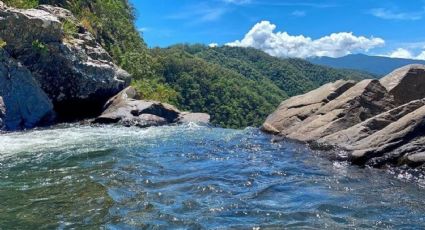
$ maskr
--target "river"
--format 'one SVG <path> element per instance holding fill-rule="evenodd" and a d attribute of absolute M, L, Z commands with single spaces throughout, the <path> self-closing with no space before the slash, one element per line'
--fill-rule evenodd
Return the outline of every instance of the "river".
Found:
<path fill-rule="evenodd" d="M 288 141 L 272 143 L 270 137 L 253 128 L 236 130 L 191 125 L 159 127 L 144 129 L 108 126 L 100 127 L 65 125 L 44 129 L 0 135 L 0 229 L 26 229 L 30 228 L 59 229 L 142 229 L 272 229 L 327 228 L 331 229 L 396 228 L 414 229 L 425 228 L 425 191 L 419 183 L 408 182 L 409 175 L 389 173 L 382 170 L 352 166 L 344 162 L 333 162 L 310 150 L 306 146 Z"/>

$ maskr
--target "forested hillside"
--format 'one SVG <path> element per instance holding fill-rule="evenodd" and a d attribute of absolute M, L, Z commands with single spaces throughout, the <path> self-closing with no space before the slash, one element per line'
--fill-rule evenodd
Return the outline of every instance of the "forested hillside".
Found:
<path fill-rule="evenodd" d="M 50 4 L 70 9 L 77 17 L 83 26 L 92 32 L 98 42 L 102 44 L 114 59 L 117 64 L 133 75 L 133 84 L 143 98 L 159 100 L 172 103 L 182 109 L 197 112 L 206 112 L 211 115 L 213 123 L 225 127 L 231 127 L 235 128 L 260 125 L 268 114 L 272 112 L 282 100 L 288 97 L 306 92 L 326 83 L 341 79 L 361 79 L 372 77 L 355 71 L 337 70 L 312 64 L 306 61 L 298 59 L 281 59 L 273 57 L 261 51 L 249 48 L 216 47 L 212 48 L 202 45 L 177 45 L 167 48 L 157 48 L 149 50 L 134 25 L 135 15 L 134 10 L 126 0 L 4 0 L 7 5 L 25 8 L 35 7 L 39 4 Z"/>
<path fill-rule="evenodd" d="M 250 78 L 238 72 L 220 65 L 210 62 L 185 51 L 178 46 L 165 49 L 156 49 L 152 50 L 152 54 L 158 61 L 158 67 L 157 71 L 163 78 L 162 80 L 171 86 L 179 93 L 176 102 L 179 107 L 196 112 L 206 112 L 212 115 L 212 122 L 221 126 L 230 127 L 244 127 L 252 125 L 259 125 L 269 112 L 273 110 L 287 95 L 270 80 L 263 76 L 259 75 L 258 78 Z"/>
<path fill-rule="evenodd" d="M 250 48 L 219 47 L 213 48 L 202 45 L 176 45 L 171 47 L 162 49 L 153 49 L 150 54 L 157 59 L 157 72 L 159 76 L 164 76 L 162 80 L 171 86 L 179 93 L 177 103 L 180 107 L 197 112 L 207 112 L 211 114 L 214 123 L 224 126 L 237 127 L 243 127 L 249 125 L 259 125 L 263 119 L 287 97 L 304 93 L 318 87 L 323 84 L 341 79 L 350 79 L 359 80 L 372 77 L 370 75 L 346 70 L 337 70 L 312 64 L 300 59 L 281 59 L 273 57 L 261 51 Z"/>

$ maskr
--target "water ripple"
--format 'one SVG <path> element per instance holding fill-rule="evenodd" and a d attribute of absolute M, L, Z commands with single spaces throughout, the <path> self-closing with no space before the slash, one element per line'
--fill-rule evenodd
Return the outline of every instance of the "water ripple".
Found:
<path fill-rule="evenodd" d="M 67 228 L 148 229 L 167 229 L 171 228 L 192 229 L 306 229 L 401 228 L 412 229 L 424 228 L 425 204 L 423 198 L 425 191 L 414 183 L 405 182 L 424 179 L 410 170 L 393 171 L 389 173 L 369 168 L 361 169 L 342 162 L 330 162 L 301 144 L 286 141 L 271 144 L 269 137 L 252 128 L 235 130 L 190 125 L 142 129 L 110 126 L 98 127 L 71 125 L 60 126 L 50 129 L 0 135 L 0 229 L 23 228 L 30 226 L 37 228 Z"/>

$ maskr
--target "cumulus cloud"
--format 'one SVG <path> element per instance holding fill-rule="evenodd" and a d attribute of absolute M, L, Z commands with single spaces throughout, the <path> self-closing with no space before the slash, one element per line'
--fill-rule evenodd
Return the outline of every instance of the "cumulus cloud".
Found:
<path fill-rule="evenodd" d="M 416 55 L 415 55 L 410 51 L 406 49 L 402 48 L 399 48 L 391 52 L 387 55 L 383 55 L 393 58 L 399 58 L 410 59 L 425 60 L 425 51 L 422 51 L 420 54 Z"/>
<path fill-rule="evenodd" d="M 399 48 L 395 50 L 388 55 L 389 57 L 394 58 L 404 58 L 409 59 L 413 58 L 413 57 L 412 53 L 408 50 L 403 48 Z"/>
<path fill-rule="evenodd" d="M 314 39 L 301 35 L 295 36 L 291 35 L 286 32 L 275 32 L 276 27 L 277 26 L 268 21 L 263 21 L 258 23 L 247 33 L 243 39 L 225 44 L 228 46 L 249 47 L 257 48 L 264 51 L 273 56 L 282 57 L 294 57 L 303 58 L 317 56 L 339 57 L 350 54 L 355 51 L 367 51 L 373 48 L 384 45 L 385 41 L 380 38 L 357 36 L 347 32 L 335 33 L 318 39 Z"/>

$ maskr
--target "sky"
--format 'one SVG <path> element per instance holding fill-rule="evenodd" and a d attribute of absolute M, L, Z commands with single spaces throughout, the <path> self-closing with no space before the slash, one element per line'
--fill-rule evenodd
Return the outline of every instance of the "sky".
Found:
<path fill-rule="evenodd" d="M 318 56 L 340 57 L 349 54 L 360 53 L 393 57 L 420 59 L 425 59 L 425 0 L 401 0 L 395 1 L 385 0 L 288 0 L 130 0 L 136 9 L 137 20 L 136 25 L 149 47 L 165 47 L 178 43 L 200 43 L 212 46 L 222 45 L 258 48 L 274 56 L 283 57 L 295 57 L 304 58 Z"/>

